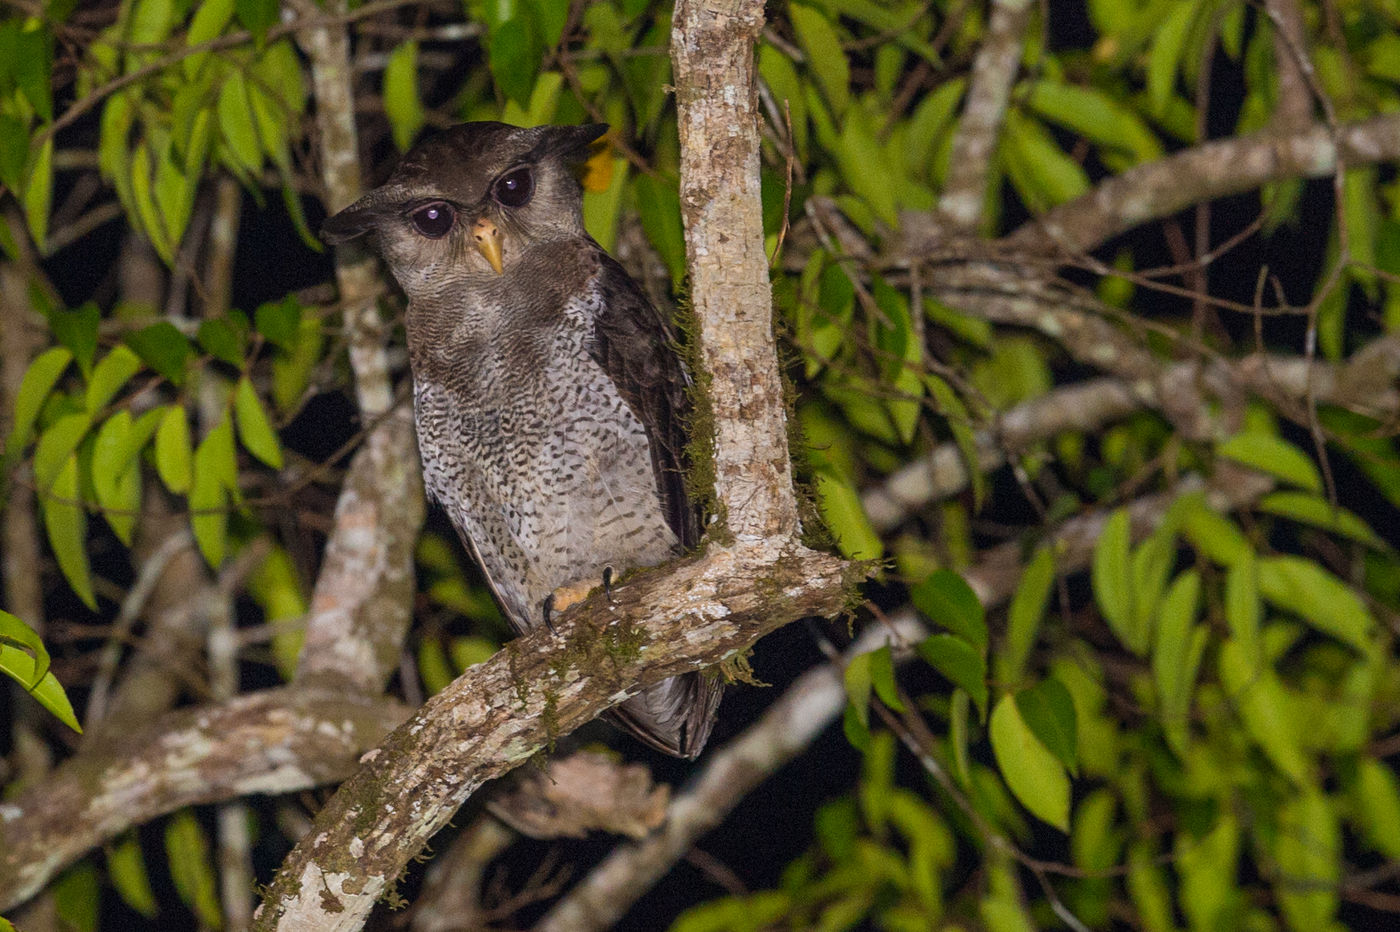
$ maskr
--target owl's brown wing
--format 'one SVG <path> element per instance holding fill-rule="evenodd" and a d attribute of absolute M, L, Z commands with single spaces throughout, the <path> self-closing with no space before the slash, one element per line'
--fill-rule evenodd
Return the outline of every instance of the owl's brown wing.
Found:
<path fill-rule="evenodd" d="M 647 431 L 657 483 L 666 519 L 685 550 L 699 543 L 700 518 L 686 491 L 686 473 L 691 461 L 686 450 L 690 404 L 687 393 L 690 381 L 679 353 L 674 325 L 652 305 L 635 282 L 618 263 L 595 243 L 599 261 L 599 283 L 604 307 L 597 313 L 590 355 L 601 366 Z"/>
<path fill-rule="evenodd" d="M 700 515 L 686 491 L 686 472 L 690 464 L 687 448 L 690 380 L 680 355 L 674 325 L 652 305 L 625 270 L 594 243 L 598 256 L 603 307 L 596 315 L 591 357 L 602 367 L 647 431 L 657 483 L 666 517 L 684 550 L 697 545 L 701 530 Z M 653 748 L 675 756 L 694 759 L 704 747 L 713 726 L 724 686 L 717 674 L 705 671 L 674 676 L 653 684 L 609 712 L 609 717 Z"/>

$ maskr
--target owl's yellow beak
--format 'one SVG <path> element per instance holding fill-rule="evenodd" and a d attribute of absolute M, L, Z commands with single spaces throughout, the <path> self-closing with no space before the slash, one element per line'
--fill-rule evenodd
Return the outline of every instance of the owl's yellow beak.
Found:
<path fill-rule="evenodd" d="M 502 250 L 503 236 L 498 227 L 490 220 L 484 218 L 477 221 L 473 228 L 473 236 L 478 250 L 498 274 L 503 274 Z"/>

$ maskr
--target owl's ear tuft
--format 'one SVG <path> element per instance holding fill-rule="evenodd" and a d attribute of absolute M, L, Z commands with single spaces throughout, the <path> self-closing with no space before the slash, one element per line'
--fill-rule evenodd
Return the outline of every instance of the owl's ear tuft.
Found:
<path fill-rule="evenodd" d="M 379 217 L 378 205 L 372 194 L 363 198 L 326 220 L 321 227 L 320 238 L 333 246 L 353 240 L 373 230 L 377 225 Z"/>
<path fill-rule="evenodd" d="M 542 147 L 548 154 L 561 156 L 570 160 L 584 161 L 589 157 L 588 147 L 607 132 L 609 128 L 608 124 L 584 124 L 578 125 L 550 127 Z"/>

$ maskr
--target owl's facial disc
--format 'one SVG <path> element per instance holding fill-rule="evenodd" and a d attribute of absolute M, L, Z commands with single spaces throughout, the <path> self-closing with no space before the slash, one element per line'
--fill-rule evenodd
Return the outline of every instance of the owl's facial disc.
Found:
<path fill-rule="evenodd" d="M 492 221 L 486 218 L 481 218 L 473 226 L 472 233 L 477 249 L 498 275 L 503 273 L 503 235 L 497 225 Z"/>

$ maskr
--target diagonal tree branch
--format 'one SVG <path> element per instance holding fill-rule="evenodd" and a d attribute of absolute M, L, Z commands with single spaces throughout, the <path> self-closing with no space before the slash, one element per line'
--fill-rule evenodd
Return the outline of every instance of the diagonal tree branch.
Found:
<path fill-rule="evenodd" d="M 357 757 L 406 717 L 408 710 L 396 702 L 295 689 L 273 689 L 239 697 L 221 705 L 173 712 L 155 719 L 147 728 L 91 740 L 78 755 L 63 763 L 47 780 L 16 798 L 0 804 L 0 912 L 30 898 L 66 866 L 132 826 L 192 804 L 223 801 L 255 793 L 286 793 L 337 782 L 353 771 Z"/>
<path fill-rule="evenodd" d="M 1107 240 L 1143 223 L 1172 215 L 1194 204 L 1252 190 L 1266 183 L 1293 178 L 1318 178 L 1334 174 L 1340 157 L 1346 165 L 1373 164 L 1400 158 L 1400 115 L 1387 115 L 1339 126 L 1334 136 L 1333 128 L 1319 124 L 1297 131 L 1267 130 L 1245 136 L 1209 142 L 1123 172 L 1108 179 L 1088 193 L 1051 210 L 1013 232 L 1004 244 L 1023 253 L 1078 255 L 1092 250 Z"/>
<path fill-rule="evenodd" d="M 520 765 L 553 742 L 659 679 L 711 665 L 747 648 L 762 635 L 800 617 L 837 614 L 846 604 L 848 587 L 858 580 L 838 557 L 766 542 L 743 548 L 719 548 L 640 575 L 613 592 L 614 601 L 594 599 L 570 609 L 556 620 L 557 636 L 543 628 L 510 644 L 493 658 L 473 668 L 433 697 L 345 782 L 317 817 L 315 827 L 288 857 L 270 888 L 254 927 L 260 930 L 351 930 L 360 928 L 377 900 L 387 892 L 405 866 L 481 784 Z"/>

